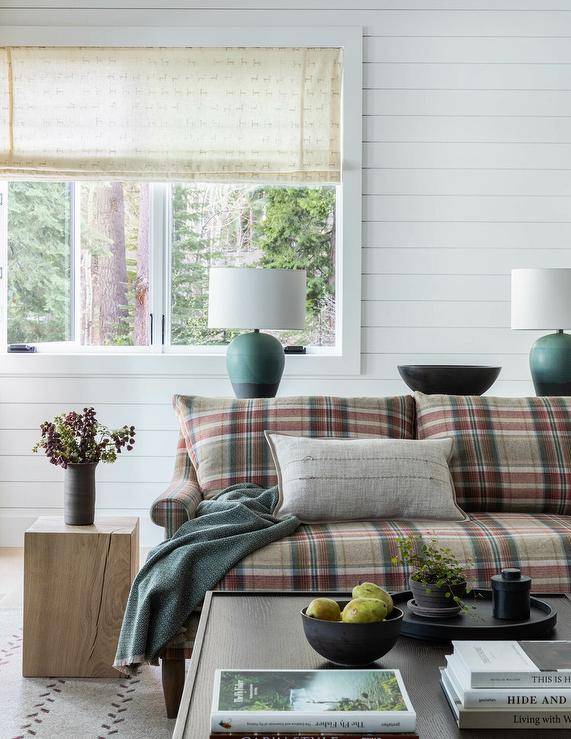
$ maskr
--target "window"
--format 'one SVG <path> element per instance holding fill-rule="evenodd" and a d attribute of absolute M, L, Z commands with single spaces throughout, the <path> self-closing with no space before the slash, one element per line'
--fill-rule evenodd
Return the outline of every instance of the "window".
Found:
<path fill-rule="evenodd" d="M 9 343 L 60 344 L 90 347 L 202 346 L 227 344 L 235 333 L 207 329 L 208 271 L 211 266 L 306 268 L 308 277 L 305 330 L 298 332 L 276 332 L 283 343 L 328 347 L 335 346 L 336 220 L 336 188 L 332 186 L 278 186 L 231 184 L 187 184 L 159 185 L 113 182 L 9 182 L 7 189 L 7 267 L 8 289 L 7 331 Z M 152 213 L 164 202 L 166 223 L 162 243 L 153 242 Z M 163 307 L 153 305 L 153 287 L 169 284 Z M 158 327 L 170 325 L 170 337 Z M 166 258 L 153 261 L 153 250 Z"/>
<path fill-rule="evenodd" d="M 280 332 L 281 342 L 306 344 L 309 356 L 288 356 L 286 370 L 291 375 L 359 374 L 361 352 L 362 28 L 195 27 L 166 27 L 35 28 L 0 27 L 0 198 L 0 343 L 33 343 L 41 354 L 28 365 L 47 371 L 91 371 L 90 351 L 98 351 L 100 366 L 120 374 L 130 368 L 147 372 L 225 376 L 224 347 L 234 332 L 208 330 L 206 319 L 207 265 L 306 266 L 308 273 L 307 323 L 303 331 Z M 116 354 L 169 354 L 182 356 L 125 359 Z M 20 362 L 15 356 L 7 362 L 19 372 Z M 59 358 L 49 353 L 77 355 Z"/>
<path fill-rule="evenodd" d="M 12 182 L 8 184 L 7 249 L 8 294 L 7 309 L 7 334 L 9 343 L 29 343 L 72 342 L 86 346 L 142 346 L 150 344 L 149 269 L 150 260 L 149 203 L 149 184 L 117 183 L 68 183 Z"/>
<path fill-rule="evenodd" d="M 305 344 L 317 346 L 331 346 L 335 344 L 335 187 L 268 187 L 225 185 L 174 185 L 171 192 L 170 306 L 171 310 L 171 342 L 175 345 L 227 344 L 234 334 L 227 331 L 216 331 L 207 329 L 208 271 L 211 266 L 243 266 L 300 269 L 307 269 L 306 328 L 301 332 L 275 332 L 284 344 Z"/>

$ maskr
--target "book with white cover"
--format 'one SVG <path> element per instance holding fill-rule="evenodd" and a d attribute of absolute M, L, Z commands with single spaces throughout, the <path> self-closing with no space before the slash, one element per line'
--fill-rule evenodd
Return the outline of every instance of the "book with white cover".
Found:
<path fill-rule="evenodd" d="M 451 683 L 464 708 L 486 708 L 498 710 L 507 710 L 521 709 L 525 710 L 548 709 L 571 709 L 571 688 L 561 688 L 557 686 L 536 688 L 523 688 L 519 686 L 507 688 L 471 688 L 465 684 L 459 676 L 454 655 L 449 655 L 447 659 L 447 666 L 444 672 Z"/>
<path fill-rule="evenodd" d="M 464 708 L 445 670 L 441 668 L 441 686 L 460 729 L 514 729 L 535 731 L 536 736 L 538 731 L 551 730 L 566 730 L 571 734 L 571 710 L 520 710 L 516 709 L 504 710 L 477 708 Z"/>
<path fill-rule="evenodd" d="M 456 671 L 463 684 L 471 688 L 480 688 L 485 687 L 496 688 L 517 686 L 522 687 L 547 687 L 554 686 L 571 688 L 571 641 L 560 640 L 556 641 L 453 641 L 454 654 L 457 659 Z"/>
<path fill-rule="evenodd" d="M 222 734 L 234 731 L 265 732 L 337 732 L 359 734 L 365 732 L 414 732 L 416 725 L 416 716 L 400 674 L 398 670 L 221 670 L 215 672 L 211 725 L 212 732 Z"/>

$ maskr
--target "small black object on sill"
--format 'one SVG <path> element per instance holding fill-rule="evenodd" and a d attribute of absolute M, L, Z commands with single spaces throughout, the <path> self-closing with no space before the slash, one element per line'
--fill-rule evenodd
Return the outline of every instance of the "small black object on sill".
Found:
<path fill-rule="evenodd" d="M 8 353 L 33 353 L 37 352 L 37 347 L 33 345 L 25 344 L 9 344 L 7 349 Z"/>
<path fill-rule="evenodd" d="M 305 346 L 295 345 L 289 345 L 284 347 L 284 353 L 287 354 L 306 354 L 306 348 Z"/>
<path fill-rule="evenodd" d="M 527 620 L 530 616 L 530 600 L 531 578 L 527 576 L 523 576 L 518 568 L 504 568 L 500 574 L 491 577 L 493 606 L 493 612 L 494 618 L 505 620 Z"/>

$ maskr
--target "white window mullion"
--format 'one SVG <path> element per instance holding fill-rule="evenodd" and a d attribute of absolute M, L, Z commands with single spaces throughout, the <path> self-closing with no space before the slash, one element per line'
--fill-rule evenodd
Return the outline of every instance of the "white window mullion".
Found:
<path fill-rule="evenodd" d="M 71 299 L 71 342 L 79 346 L 81 342 L 81 229 L 80 206 L 80 192 L 81 184 L 73 181 L 70 185 L 71 209 L 71 253 L 70 257 Z"/>
<path fill-rule="evenodd" d="M 3 352 L 7 345 L 7 256 L 8 252 L 7 229 L 8 197 L 8 183 L 2 180 L 0 183 L 0 344 Z"/>
<path fill-rule="evenodd" d="M 167 194 L 168 186 L 163 183 L 156 183 L 151 185 L 151 215 L 150 224 L 151 258 L 151 309 L 153 325 L 152 348 L 155 352 L 165 351 L 162 342 L 162 323 L 165 312 L 165 263 L 167 226 Z"/>

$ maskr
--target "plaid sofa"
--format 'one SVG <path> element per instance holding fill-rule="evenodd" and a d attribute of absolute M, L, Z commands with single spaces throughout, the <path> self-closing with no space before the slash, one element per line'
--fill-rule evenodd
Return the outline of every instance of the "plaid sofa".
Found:
<path fill-rule="evenodd" d="M 571 592 L 571 482 L 571 400 L 564 398 L 468 398 L 418 395 L 414 398 L 286 398 L 243 401 L 175 396 L 174 403 L 181 427 L 173 482 L 152 506 L 151 517 L 170 536 L 185 521 L 193 516 L 199 501 L 227 485 L 249 480 L 264 485 L 275 485 L 275 473 L 263 437 L 264 429 L 307 436 L 381 436 L 406 439 L 451 436 L 456 440 L 451 467 L 460 502 L 469 515 L 468 521 L 452 522 L 389 521 L 351 522 L 301 526 L 293 535 L 248 555 L 218 583 L 219 590 L 349 590 L 358 580 L 371 580 L 391 590 L 405 589 L 410 573 L 405 566 L 391 564 L 399 538 L 410 533 L 437 539 L 468 563 L 467 574 L 473 586 L 489 587 L 490 578 L 502 568 L 516 566 L 532 577 L 534 592 Z M 192 618 L 186 631 L 170 643 L 164 657 L 190 657 L 197 620 Z"/>

